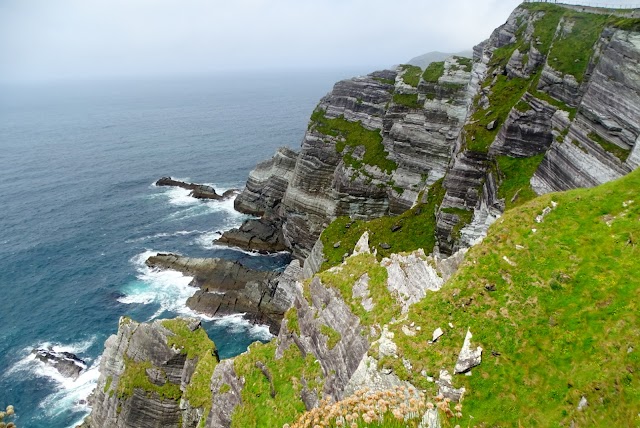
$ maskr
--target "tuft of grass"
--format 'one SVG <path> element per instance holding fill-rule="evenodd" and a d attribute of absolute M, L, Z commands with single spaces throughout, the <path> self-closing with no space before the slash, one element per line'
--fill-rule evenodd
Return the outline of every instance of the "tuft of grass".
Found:
<path fill-rule="evenodd" d="M 333 119 L 326 118 L 324 110 L 318 109 L 313 112 L 311 118 L 310 127 L 314 127 L 319 132 L 334 137 L 340 137 L 336 145 L 336 151 L 343 154 L 343 158 L 346 164 L 351 165 L 354 169 L 358 170 L 362 167 L 362 163 L 380 168 L 384 172 L 390 174 L 397 169 L 397 164 L 388 158 L 388 153 L 385 149 L 382 143 L 382 137 L 379 130 L 369 130 L 363 127 L 360 122 L 352 122 L 348 121 L 342 117 Z M 352 156 L 353 149 L 358 146 L 364 146 L 365 152 L 361 162 Z"/>
<path fill-rule="evenodd" d="M 473 416 L 475 424 L 490 426 L 568 426 L 573 420 L 577 426 L 632 426 L 637 419 L 637 405 L 640 401 L 640 355 L 635 346 L 640 340 L 640 221 L 640 203 L 637 190 L 640 186 L 640 171 L 636 170 L 619 180 L 594 188 L 546 195 L 508 211 L 492 226 L 483 242 L 471 249 L 459 271 L 438 293 L 431 293 L 411 308 L 407 322 L 421 327 L 416 336 L 404 336 L 400 325 L 393 326 L 399 357 L 384 362 L 403 378 L 428 391 L 436 388 L 418 373 L 424 370 L 433 377 L 442 368 L 451 369 L 455 364 L 468 327 L 473 334 L 472 345 L 484 348 L 481 365 L 473 369 L 472 376 L 454 376 L 454 386 L 466 388 L 465 413 Z M 534 220 L 553 200 L 557 205 L 540 224 Z M 427 344 L 431 334 L 438 327 L 445 329 L 445 334 L 434 344 Z M 577 406 L 583 395 L 590 405 L 579 412 Z M 403 369 L 402 358 L 409 360 L 413 366 L 411 373 Z"/>
<path fill-rule="evenodd" d="M 496 159 L 498 166 L 501 180 L 498 192 L 498 196 L 505 199 L 505 206 L 507 210 L 531 200 L 537 196 L 531 187 L 530 180 L 544 157 L 544 153 L 528 158 L 512 158 L 508 156 L 497 156 Z"/>
<path fill-rule="evenodd" d="M 444 190 L 442 186 L 442 180 L 438 180 L 429 190 L 427 196 L 427 202 L 419 204 L 401 215 L 393 217 L 387 216 L 368 221 L 357 220 L 353 221 L 346 217 L 340 217 L 334 220 L 322 233 L 320 238 L 323 242 L 325 261 L 320 270 L 324 270 L 340 264 L 345 253 L 351 253 L 356 243 L 365 231 L 369 231 L 370 245 L 376 248 L 379 258 L 387 257 L 392 253 L 413 251 L 422 247 L 427 254 L 432 250 L 436 242 L 435 234 L 436 222 L 435 214 L 444 196 Z M 379 246 L 383 242 L 391 245 L 391 249 L 385 249 Z M 400 230 L 392 232 L 393 226 L 401 226 Z M 340 247 L 334 248 L 335 242 L 340 242 Z"/>
<path fill-rule="evenodd" d="M 395 81 L 391 79 L 387 79 L 379 77 L 375 77 L 372 79 L 382 83 L 390 85 L 395 85 Z"/>
<path fill-rule="evenodd" d="M 333 349 L 342 338 L 341 334 L 337 331 L 329 326 L 323 324 L 320 329 L 321 333 L 328 338 L 327 342 L 327 346 L 329 350 Z"/>
<path fill-rule="evenodd" d="M 425 82 L 436 83 L 438 82 L 439 78 L 443 76 L 445 71 L 444 61 L 439 62 L 432 62 L 425 70 L 422 77 Z"/>
<path fill-rule="evenodd" d="M 287 322 L 287 328 L 290 332 L 300 335 L 300 331 L 298 321 L 297 309 L 295 307 L 291 307 L 285 314 L 285 318 Z"/>
<path fill-rule="evenodd" d="M 393 102 L 396 104 L 405 106 L 414 109 L 421 109 L 422 107 L 418 100 L 418 94 L 406 94 L 394 93 L 393 98 Z"/>
<path fill-rule="evenodd" d="M 108 376 L 106 380 L 105 385 L 103 391 L 105 393 L 109 391 L 113 380 L 113 378 L 112 376 Z"/>
<path fill-rule="evenodd" d="M 607 140 L 603 138 L 595 132 L 591 132 L 587 135 L 591 140 L 597 143 L 606 151 L 612 154 L 618 158 L 622 162 L 626 161 L 630 153 L 630 151 L 623 148 L 613 143 L 608 142 Z"/>
<path fill-rule="evenodd" d="M 404 71 L 401 77 L 405 84 L 409 85 L 413 87 L 417 87 L 419 83 L 420 79 L 420 75 L 422 74 L 422 70 L 420 67 L 411 65 L 404 64 L 400 66 Z"/>
<path fill-rule="evenodd" d="M 467 72 L 472 72 L 473 60 L 470 58 L 458 56 L 454 56 L 454 58 L 459 65 L 462 66 L 464 71 Z"/>

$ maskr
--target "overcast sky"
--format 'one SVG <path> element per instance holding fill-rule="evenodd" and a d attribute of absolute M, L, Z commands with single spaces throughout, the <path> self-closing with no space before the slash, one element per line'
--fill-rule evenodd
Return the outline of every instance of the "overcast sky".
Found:
<path fill-rule="evenodd" d="M 243 70 L 372 67 L 388 67 L 429 51 L 453 52 L 468 49 L 489 36 L 493 29 L 504 22 L 520 0 L 179 0 L 0 0 L 0 81 L 158 75 L 182 73 L 204 73 L 221 70 Z M 626 0 L 615 0 L 616 5 Z"/>

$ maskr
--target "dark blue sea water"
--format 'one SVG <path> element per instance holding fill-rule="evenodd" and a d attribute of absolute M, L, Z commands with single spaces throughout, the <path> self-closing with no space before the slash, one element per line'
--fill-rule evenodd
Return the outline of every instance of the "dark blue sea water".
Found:
<path fill-rule="evenodd" d="M 72 426 L 88 412 L 87 406 L 77 403 L 89 394 L 98 376 L 97 367 L 105 338 L 117 331 L 117 320 L 124 314 L 140 321 L 191 313 L 183 304 L 195 290 L 188 286 L 189 278 L 175 272 L 154 272 L 143 265 L 147 256 L 161 250 L 201 257 L 227 257 L 260 269 L 277 269 L 286 262 L 286 255 L 259 256 L 212 245 L 216 232 L 239 225 L 244 217 L 233 210 L 233 201 L 204 203 L 189 197 L 186 190 L 154 187 L 152 183 L 163 175 L 210 184 L 221 190 L 243 186 L 249 171 L 259 161 L 271 156 L 278 146 L 298 147 L 313 107 L 337 79 L 351 76 L 350 71 L 308 73 L 247 73 L 149 80 L 37 84 L 0 88 L 0 408 L 13 403 L 19 416 L 16 422 L 22 428 L 60 428 Z M 270 339 L 267 328 L 245 323 L 240 316 L 204 322 L 224 358 L 243 352 L 251 341 Z M 63 378 L 30 357 L 31 349 L 44 346 L 73 351 L 88 362 L 88 369 L 76 382 Z"/>

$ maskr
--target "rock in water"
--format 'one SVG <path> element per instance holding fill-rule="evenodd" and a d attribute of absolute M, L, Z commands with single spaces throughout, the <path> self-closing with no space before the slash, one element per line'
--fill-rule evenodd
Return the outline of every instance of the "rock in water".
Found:
<path fill-rule="evenodd" d="M 191 191 L 192 192 L 188 195 L 198 199 L 219 200 L 227 199 L 234 196 L 238 192 L 237 189 L 230 189 L 226 191 L 221 195 L 218 194 L 213 187 L 206 185 L 191 183 L 175 180 L 170 177 L 163 177 L 154 184 L 157 186 L 170 186 L 183 188 Z"/>
<path fill-rule="evenodd" d="M 61 374 L 66 377 L 76 380 L 81 373 L 87 366 L 85 362 L 72 353 L 66 352 L 57 352 L 50 348 L 48 349 L 36 349 L 32 351 L 37 359 L 54 368 Z"/>

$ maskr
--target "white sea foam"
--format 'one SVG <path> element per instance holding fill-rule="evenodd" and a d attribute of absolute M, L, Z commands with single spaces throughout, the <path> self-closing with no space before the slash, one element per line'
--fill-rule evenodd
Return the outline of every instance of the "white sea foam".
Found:
<path fill-rule="evenodd" d="M 220 317 L 215 317 L 214 320 L 217 325 L 227 328 L 231 334 L 246 334 L 252 338 L 266 341 L 272 339 L 274 336 L 269 332 L 269 326 L 253 324 L 244 318 L 245 313 L 241 313 Z"/>
<path fill-rule="evenodd" d="M 149 257 L 159 254 L 154 251 L 146 251 L 130 259 L 138 272 L 136 281 L 132 281 L 123 288 L 124 295 L 117 300 L 125 304 L 156 304 L 160 307 L 150 318 L 150 320 L 158 317 L 165 311 L 170 311 L 175 313 L 207 319 L 211 318 L 193 311 L 186 306 L 186 300 L 195 293 L 196 288 L 189 285 L 193 278 L 173 270 L 167 270 L 153 269 L 146 266 L 145 262 Z"/>
<path fill-rule="evenodd" d="M 35 354 L 30 351 L 34 349 L 50 349 L 55 352 L 69 352 L 79 356 L 95 343 L 96 337 L 94 336 L 86 340 L 71 344 L 63 344 L 47 342 L 41 343 L 31 348 L 26 348 L 22 351 L 23 357 L 5 372 L 5 376 L 16 376 L 45 378 L 54 382 L 55 386 L 54 392 L 46 397 L 39 405 L 45 415 L 50 418 L 70 410 L 84 412 L 86 416 L 90 410 L 87 403 L 87 398 L 96 386 L 99 375 L 99 369 L 100 357 L 87 367 L 86 365 L 78 378 L 74 379 L 63 376 L 59 371 L 36 358 Z"/>

